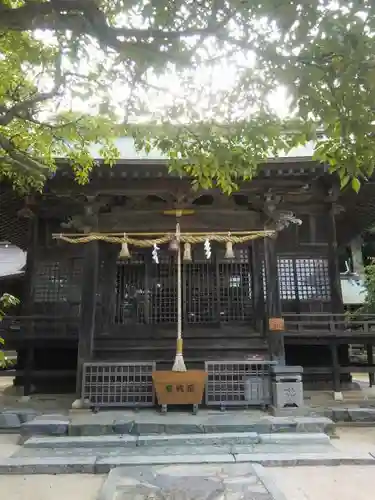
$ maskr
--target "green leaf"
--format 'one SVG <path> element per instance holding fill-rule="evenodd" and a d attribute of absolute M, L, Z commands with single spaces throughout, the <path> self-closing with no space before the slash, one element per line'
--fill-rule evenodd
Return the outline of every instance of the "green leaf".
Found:
<path fill-rule="evenodd" d="M 357 193 L 359 192 L 361 185 L 361 184 L 358 178 L 353 178 L 351 182 L 352 189 Z"/>
<path fill-rule="evenodd" d="M 4 352 L 0 350 L 0 367 L 2 368 L 6 367 L 6 358 Z"/>
<path fill-rule="evenodd" d="M 91 154 L 91 143 L 98 144 L 104 163 L 111 168 L 120 156 L 113 139 L 126 135 L 133 136 L 138 150 L 149 152 L 156 147 L 168 157 L 170 171 L 188 174 L 201 188 L 216 186 L 229 195 L 243 178 L 251 181 L 260 166 L 272 155 L 284 154 L 318 136 L 314 159 L 325 163 L 332 172 L 339 172 L 342 187 L 352 180 L 353 189 L 358 190 L 357 181 L 371 176 L 375 163 L 374 118 L 375 72 L 373 57 L 375 50 L 375 6 L 373 2 L 336 3 L 268 0 L 259 3 L 237 0 L 226 2 L 207 2 L 116 0 L 99 0 L 89 7 L 83 2 L 75 2 L 73 15 L 67 15 L 65 2 L 54 2 L 54 15 L 40 16 L 39 1 L 1 0 L 0 74 L 7 76 L 0 79 L 0 180 L 7 179 L 19 190 L 42 190 L 46 179 L 57 170 L 56 158 L 62 158 L 70 166 L 78 184 L 87 183 L 96 164 Z M 12 23 L 27 3 L 28 18 L 16 30 Z M 282 88 L 286 93 L 272 103 Z M 76 27 L 76 19 L 81 20 L 79 33 Z M 49 35 L 40 37 L 41 29 Z M 65 29 L 60 29 L 61 18 Z"/>
<path fill-rule="evenodd" d="M 340 178 L 340 184 L 341 188 L 343 188 L 347 186 L 347 185 L 350 181 L 350 176 L 348 175 L 344 175 L 344 176 Z M 353 179 L 352 181 L 352 186 L 353 184 Z"/>

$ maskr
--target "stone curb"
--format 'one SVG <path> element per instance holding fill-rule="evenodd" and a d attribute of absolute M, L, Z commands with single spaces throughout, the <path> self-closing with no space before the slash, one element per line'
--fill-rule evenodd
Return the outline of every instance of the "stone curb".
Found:
<path fill-rule="evenodd" d="M 59 457 L 37 458 L 27 457 L 0 459 L 0 475 L 15 474 L 29 475 L 34 474 L 76 474 L 78 473 L 91 474 L 95 473 L 95 466 L 97 461 L 97 457 L 76 457 L 70 456 L 65 458 Z"/>
<path fill-rule="evenodd" d="M 13 474 L 29 475 L 34 474 L 75 474 L 79 473 L 92 474 L 101 474 L 106 473 L 115 468 L 123 466 L 156 465 L 231 463 L 246 463 L 259 464 L 266 467 L 301 466 L 325 466 L 348 465 L 375 465 L 375 460 L 370 454 L 366 454 L 354 456 L 337 453 L 315 454 L 243 454 L 233 455 L 229 454 L 199 455 L 152 456 L 148 457 L 142 455 L 130 457 L 125 455 L 105 458 L 75 456 L 63 457 L 26 457 L 0 459 L 0 475 Z"/>
<path fill-rule="evenodd" d="M 333 407 L 322 410 L 312 408 L 311 412 L 317 416 L 303 417 L 266 416 L 257 422 L 240 424 L 211 424 L 199 425 L 194 423 L 178 424 L 146 422 L 137 422 L 133 420 L 114 419 L 111 423 L 90 422 L 79 424 L 71 422 L 71 418 L 65 415 L 54 415 L 47 426 L 48 415 L 41 415 L 33 409 L 7 409 L 0 411 L 0 433 L 19 431 L 25 435 L 69 435 L 74 436 L 87 435 L 120 434 L 142 435 L 159 434 L 203 434 L 237 432 L 256 432 L 261 434 L 275 432 L 325 432 L 331 434 L 334 423 L 351 424 L 349 423 L 368 424 L 375 423 L 375 408 L 355 408 Z"/>
<path fill-rule="evenodd" d="M 280 444 L 287 445 L 285 444 L 299 445 L 304 444 L 308 445 L 319 444 L 330 444 L 330 438 L 327 434 L 321 433 L 273 433 L 271 434 L 263 434 L 259 435 L 259 444 Z"/>
<path fill-rule="evenodd" d="M 283 417 L 265 416 L 256 422 L 239 424 L 238 423 L 212 424 L 198 425 L 194 423 L 178 424 L 147 422 L 140 423 L 135 421 L 115 419 L 106 423 L 99 419 L 95 422 L 95 415 L 91 415 L 87 422 L 78 423 L 72 422 L 70 418 L 65 415 L 37 415 L 29 410 L 24 412 L 9 411 L 0 412 L 0 431 L 19 430 L 22 436 L 26 438 L 36 435 L 41 436 L 94 436 L 127 434 L 133 436 L 157 435 L 210 434 L 247 433 L 268 434 L 277 432 L 317 433 L 321 432 L 333 435 L 334 429 L 334 424 L 332 420 L 324 416 L 310 417 Z"/>
<path fill-rule="evenodd" d="M 279 467 L 302 466 L 327 466 L 350 465 L 375 465 L 375 460 L 370 453 L 359 455 L 346 455 L 335 452 L 322 454 L 320 453 L 302 453 L 298 455 L 285 453 L 256 454 L 239 454 L 235 455 L 235 459 L 236 463 L 247 462 L 254 463 L 258 463 L 266 467 Z"/>
<path fill-rule="evenodd" d="M 260 441 L 260 436 L 256 433 L 227 433 L 225 434 L 199 434 L 155 435 L 143 436 L 121 435 L 87 436 L 79 436 L 75 437 L 67 436 L 45 437 L 32 437 L 26 440 L 23 445 L 26 448 L 47 448 L 51 449 L 62 448 L 89 448 L 119 446 L 125 448 L 131 448 L 147 446 L 167 446 L 190 445 L 245 445 L 258 444 Z M 296 438 L 296 442 L 300 443 L 305 437 L 311 435 L 306 433 L 301 435 L 294 433 L 291 436 Z M 314 437 L 316 437 L 315 441 L 319 443 L 326 440 L 320 438 L 320 435 L 312 434 L 313 439 L 305 439 L 309 443 L 314 442 Z M 329 441 L 329 437 L 323 434 Z M 294 442 L 292 438 L 290 442 Z"/>
<path fill-rule="evenodd" d="M 354 424 L 375 424 L 375 408 L 356 408 L 334 407 L 326 409 L 322 410 L 317 410 L 317 414 L 318 413 L 330 419 L 335 423 Z"/>
<path fill-rule="evenodd" d="M 330 439 L 328 435 L 321 433 L 274 433 L 268 434 L 246 433 L 224 433 L 226 434 L 166 435 L 134 436 L 126 435 L 82 436 L 73 437 L 67 436 L 30 437 L 23 444 L 24 448 L 64 449 L 77 448 L 103 448 L 116 446 L 122 448 L 151 447 L 189 445 L 210 446 L 241 445 L 245 446 L 258 444 L 281 445 L 305 445 L 309 446 L 313 445 L 330 444 Z"/>

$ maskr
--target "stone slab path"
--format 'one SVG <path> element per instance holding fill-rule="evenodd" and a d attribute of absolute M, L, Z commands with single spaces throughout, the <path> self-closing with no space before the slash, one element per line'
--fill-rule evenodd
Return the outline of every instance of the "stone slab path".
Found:
<path fill-rule="evenodd" d="M 261 466 L 248 464 L 226 465 L 206 465 L 202 466 L 186 465 L 178 465 L 150 467 L 124 467 L 111 471 L 99 495 L 99 500 L 147 500 L 151 499 L 158 500 L 242 500 L 288 500 L 277 488 L 270 477 Z"/>

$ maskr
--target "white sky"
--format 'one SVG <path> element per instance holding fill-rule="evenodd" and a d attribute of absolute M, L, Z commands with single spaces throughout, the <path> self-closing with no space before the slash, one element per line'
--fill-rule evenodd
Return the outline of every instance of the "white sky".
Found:
<path fill-rule="evenodd" d="M 256 109 L 257 101 L 233 105 L 226 97 L 226 93 L 235 87 L 241 73 L 255 66 L 255 55 L 251 52 L 238 52 L 233 55 L 227 55 L 210 63 L 204 63 L 195 68 L 190 68 L 178 74 L 170 64 L 163 74 L 157 76 L 153 70 L 147 72 L 146 78 L 150 85 L 146 92 L 141 89 L 139 93 L 144 108 L 143 112 L 137 112 L 136 121 L 148 121 L 161 115 L 171 106 L 172 101 L 182 106 L 189 104 L 188 109 L 196 114 L 195 118 L 210 120 L 215 118 L 219 114 L 224 112 L 231 119 L 242 118 L 250 115 Z M 105 90 L 110 96 L 121 120 L 124 116 L 130 88 L 124 78 L 113 79 L 104 82 Z M 66 110 L 81 111 L 85 113 L 98 112 L 103 96 L 92 93 L 90 98 L 76 97 L 72 99 L 67 93 L 60 102 L 59 111 Z M 73 71 L 85 74 L 101 62 L 109 69 L 111 65 L 111 58 L 106 56 L 93 45 L 89 52 L 89 60 L 81 59 L 80 64 Z M 279 116 L 285 117 L 287 112 L 287 97 L 285 89 L 279 88 L 268 97 L 271 106 Z M 207 40 L 204 57 L 209 58 L 218 53 L 213 40 Z M 51 33 L 38 31 L 36 37 L 48 43 L 54 43 L 54 38 Z M 227 53 L 228 47 L 220 52 Z M 48 86 L 46 78 L 43 83 Z"/>

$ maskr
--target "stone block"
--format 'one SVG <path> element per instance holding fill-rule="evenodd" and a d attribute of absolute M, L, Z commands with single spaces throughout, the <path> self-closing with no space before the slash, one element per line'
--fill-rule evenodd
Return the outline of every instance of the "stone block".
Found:
<path fill-rule="evenodd" d="M 203 425 L 200 425 L 191 423 L 187 423 L 185 424 L 165 424 L 165 431 L 163 431 L 167 434 L 199 434 L 204 433 L 204 430 Z"/>
<path fill-rule="evenodd" d="M 95 472 L 100 474 L 107 473 L 112 469 L 123 466 L 152 465 L 165 465 L 188 464 L 203 464 L 226 463 L 234 463 L 235 461 L 233 455 L 229 454 L 197 455 L 164 455 L 146 456 L 142 455 L 134 456 L 127 456 L 125 455 L 101 458 L 96 459 Z"/>
<path fill-rule="evenodd" d="M 74 423 L 70 423 L 68 430 L 68 436 L 96 436 L 109 435 L 114 433 L 113 427 L 113 423 L 76 423 L 72 422 Z"/>
<path fill-rule="evenodd" d="M 331 411 L 331 417 L 327 415 L 326 415 L 328 418 L 333 418 L 331 419 L 335 422 L 347 422 L 351 420 L 350 417 L 349 412 L 347 408 L 343 408 L 337 407 L 339 408 L 332 408 Z"/>
<path fill-rule="evenodd" d="M 373 408 L 355 408 L 351 409 L 348 409 L 348 412 L 350 421 L 355 422 L 375 422 L 375 409 Z"/>
<path fill-rule="evenodd" d="M 338 392 L 333 392 L 333 397 L 334 401 L 342 401 L 344 400 L 343 393 L 340 391 L 336 391 Z"/>
<path fill-rule="evenodd" d="M 53 419 L 41 418 L 38 417 L 33 420 L 26 422 L 21 425 L 21 435 L 25 436 L 40 435 L 66 435 L 68 431 L 69 423 L 69 419 L 61 417 L 61 420 L 57 419 Z"/>
<path fill-rule="evenodd" d="M 303 453 L 299 454 L 295 453 L 259 453 L 239 454 L 235 455 L 236 463 L 243 462 L 258 463 L 264 466 L 273 467 L 290 466 L 324 466 L 347 465 L 375 465 L 375 459 L 369 454 L 348 455 L 336 452 L 330 453 Z"/>
<path fill-rule="evenodd" d="M 116 434 L 130 434 L 134 425 L 134 421 L 130 420 L 118 419 L 120 420 L 115 420 L 113 424 L 113 432 Z"/>
<path fill-rule="evenodd" d="M 67 457 L 28 457 L 8 458 L 0 459 L 0 474 L 20 474 L 24 475 L 33 474 L 67 474 L 86 473 L 91 474 L 95 472 L 96 457 L 76 457 L 71 456 Z"/>
<path fill-rule="evenodd" d="M 263 434 L 259 435 L 259 439 L 261 444 L 277 444 L 286 445 L 284 444 L 299 445 L 304 444 L 308 446 L 319 444 L 330 444 L 330 439 L 328 435 L 323 433 L 300 433 L 294 432 L 292 433 L 279 433 Z"/>
<path fill-rule="evenodd" d="M 117 447 L 135 448 L 137 443 L 137 437 L 125 435 L 126 436 L 114 435 L 104 435 L 102 436 L 68 436 L 60 437 L 62 436 L 50 437 L 30 437 L 24 444 L 24 448 L 64 449 L 77 448 L 85 448 L 90 449 L 112 447 L 116 446 Z"/>
<path fill-rule="evenodd" d="M 321 432 L 326 433 L 329 435 L 333 435 L 335 426 L 332 420 L 326 417 L 294 417 L 297 424 L 297 429 L 296 427 L 297 432 L 306 432 L 317 433 Z"/>
<path fill-rule="evenodd" d="M 272 416 L 263 419 L 269 426 L 269 430 L 265 432 L 271 433 L 275 432 L 279 433 L 288 432 L 288 433 L 297 431 L 297 423 L 295 417 L 280 417 Z"/>
<path fill-rule="evenodd" d="M 4 430 L 19 429 L 21 425 L 21 422 L 18 415 L 16 413 L 10 412 L 2 412 L 4 413 L 0 413 L 0 430 Z"/>
<path fill-rule="evenodd" d="M 23 423 L 33 420 L 39 416 L 38 412 L 32 409 L 24 409 L 20 410 L 17 410 L 17 413 L 22 424 Z"/>
<path fill-rule="evenodd" d="M 204 424 L 203 427 L 205 434 L 237 433 L 245 432 L 247 433 L 251 433 L 253 432 L 258 433 L 262 431 L 267 432 L 270 427 L 268 423 L 255 422 L 257 423 L 245 424 L 232 424 L 234 425 L 228 424 Z"/>
<path fill-rule="evenodd" d="M 215 446 L 241 444 L 254 444 L 259 442 L 258 433 L 221 433 L 215 434 L 191 434 L 162 435 L 158 436 L 154 435 L 144 436 L 139 436 L 137 446 L 175 446 L 188 445 L 192 446 L 196 445 L 201 447 L 204 446 Z"/>
<path fill-rule="evenodd" d="M 165 432 L 165 425 L 163 424 L 154 423 L 140 422 L 134 422 L 134 424 L 131 429 L 131 434 L 134 435 L 153 435 L 164 434 Z"/>

